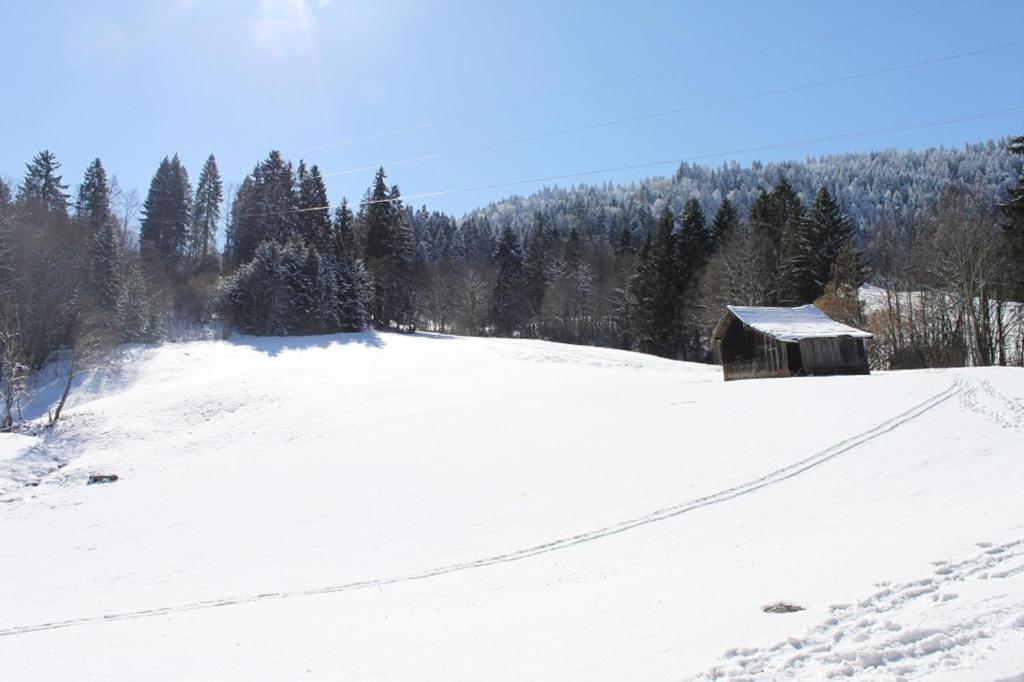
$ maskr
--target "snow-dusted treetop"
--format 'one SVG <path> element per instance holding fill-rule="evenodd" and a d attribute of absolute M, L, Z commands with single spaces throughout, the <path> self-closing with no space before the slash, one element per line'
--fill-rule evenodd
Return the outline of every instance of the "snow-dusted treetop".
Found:
<path fill-rule="evenodd" d="M 727 306 L 728 310 L 742 322 L 760 332 L 784 342 L 792 342 L 807 338 L 817 338 L 839 336 L 847 336 L 859 338 L 871 338 L 872 334 L 838 322 L 828 317 L 814 305 L 809 304 L 796 307 L 781 307 Z"/>

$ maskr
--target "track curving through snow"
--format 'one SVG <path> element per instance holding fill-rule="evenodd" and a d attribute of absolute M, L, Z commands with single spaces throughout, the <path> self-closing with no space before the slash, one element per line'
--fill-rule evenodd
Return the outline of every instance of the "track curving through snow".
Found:
<path fill-rule="evenodd" d="M 242 595 L 219 599 L 50 622 L 0 628 L 0 638 L 36 632 L 119 621 L 162 616 L 177 613 L 264 601 L 335 593 L 426 579 L 443 575 L 505 563 L 509 563 L 591 542 L 744 496 L 793 478 L 894 430 L 916 419 L 965 390 L 965 380 L 957 375 L 948 387 L 905 411 L 865 431 L 830 446 L 796 462 L 739 485 L 597 529 L 507 553 L 469 561 L 440 566 L 413 573 L 299 590 Z"/>

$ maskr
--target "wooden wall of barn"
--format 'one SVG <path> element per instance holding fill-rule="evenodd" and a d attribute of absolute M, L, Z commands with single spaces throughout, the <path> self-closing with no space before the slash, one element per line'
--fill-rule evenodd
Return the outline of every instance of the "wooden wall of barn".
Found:
<path fill-rule="evenodd" d="M 799 345 L 803 367 L 803 373 L 812 375 L 843 374 L 869 374 L 869 368 L 864 339 L 845 336 L 823 338 L 809 338 L 800 340 Z"/>
<path fill-rule="evenodd" d="M 741 325 L 730 329 L 731 334 L 723 341 L 718 342 L 718 355 L 723 364 L 723 374 L 726 381 L 732 380 L 792 376 L 789 368 L 785 344 L 773 338 Z M 735 359 L 737 345 L 745 350 L 746 356 Z M 733 354 L 729 352 L 728 345 L 732 345 Z M 735 358 L 730 361 L 723 361 L 729 357 Z"/>

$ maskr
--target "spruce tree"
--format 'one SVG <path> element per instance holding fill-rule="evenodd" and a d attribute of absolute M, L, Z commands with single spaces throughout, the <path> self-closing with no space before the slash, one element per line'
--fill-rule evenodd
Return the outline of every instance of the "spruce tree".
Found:
<path fill-rule="evenodd" d="M 699 271 L 704 265 L 710 255 L 711 236 L 707 228 L 705 215 L 698 200 L 692 198 L 686 202 L 681 219 L 681 228 L 676 241 L 676 255 L 679 271 L 681 288 L 686 289 L 693 283 Z"/>
<path fill-rule="evenodd" d="M 490 321 L 496 333 L 503 336 L 509 336 L 519 331 L 524 317 L 525 299 L 525 271 L 518 237 L 510 225 L 505 225 L 499 238 L 494 260 L 495 274 L 490 315 Z"/>
<path fill-rule="evenodd" d="M 150 342 L 156 340 L 159 331 L 154 328 L 154 315 L 148 300 L 146 283 L 141 268 L 134 260 L 124 259 L 119 275 L 122 283 L 114 309 L 114 326 L 121 339 L 126 342 Z"/>
<path fill-rule="evenodd" d="M 712 250 L 716 250 L 721 245 L 732 235 L 736 233 L 740 223 L 739 215 L 733 204 L 726 197 L 719 206 L 713 218 L 710 229 Z"/>
<path fill-rule="evenodd" d="M 784 227 L 781 248 L 781 256 L 779 276 L 780 302 L 795 305 L 808 303 L 814 300 L 820 292 L 817 275 L 820 260 L 819 255 L 819 237 L 814 226 L 803 213 L 791 215 Z"/>
<path fill-rule="evenodd" d="M 308 244 L 314 247 L 321 256 L 335 255 L 336 245 L 326 188 L 318 167 L 314 165 L 307 171 L 303 162 L 301 162 L 297 174 L 298 196 L 296 225 L 299 236 Z"/>
<path fill-rule="evenodd" d="M 255 190 L 253 176 L 248 174 L 243 180 L 236 192 L 228 213 L 225 230 L 225 243 L 222 258 L 222 270 L 226 273 L 232 272 L 242 263 L 242 245 L 248 237 L 246 230 L 248 226 L 246 212 L 250 209 Z"/>
<path fill-rule="evenodd" d="M 272 150 L 266 159 L 259 163 L 241 185 L 232 206 L 230 245 L 230 258 L 226 260 L 231 267 L 246 263 L 253 258 L 258 247 L 266 241 L 273 241 L 282 247 L 297 237 L 297 208 L 298 204 L 294 171 L 290 162 L 286 162 L 278 151 Z"/>
<path fill-rule="evenodd" d="M 674 216 L 666 207 L 659 220 L 656 236 L 646 244 L 642 251 L 637 273 L 639 278 L 638 289 L 637 327 L 641 341 L 647 352 L 671 358 L 675 352 L 675 325 L 678 285 L 678 274 L 676 248 L 676 237 L 674 233 Z"/>
<path fill-rule="evenodd" d="M 90 285 L 100 308 L 109 312 L 113 311 L 120 295 L 120 253 L 115 222 L 110 203 L 110 190 L 106 172 L 98 157 L 88 166 L 79 189 L 75 207 L 76 220 L 84 231 L 88 250 L 88 272 Z"/>
<path fill-rule="evenodd" d="M 372 293 L 371 317 L 374 325 L 379 328 L 388 328 L 395 324 L 400 330 L 409 330 L 414 327 L 415 305 L 412 287 L 414 256 L 412 236 L 406 212 L 402 206 L 400 191 L 397 185 L 386 186 L 384 169 L 380 167 L 361 204 L 360 219 L 366 227 L 365 251 L 367 267 L 373 284 Z"/>
<path fill-rule="evenodd" d="M 359 258 L 359 251 L 354 228 L 355 217 L 348 205 L 347 199 L 343 198 L 341 203 L 337 208 L 334 215 L 333 230 L 335 245 L 335 252 L 339 261 L 346 255 L 351 258 Z"/>
<path fill-rule="evenodd" d="M 391 200 L 391 194 L 385 181 L 386 175 L 382 166 L 376 173 L 373 181 L 364 198 L 361 209 L 366 227 L 366 239 L 365 252 L 367 259 L 372 262 L 379 259 L 388 259 L 392 257 L 394 248 L 393 240 L 396 218 L 396 208 Z"/>
<path fill-rule="evenodd" d="M 13 267 L 11 250 L 13 246 L 13 233 L 14 207 L 10 188 L 4 180 L 0 177 L 0 288 L 7 284 L 13 276 Z"/>
<path fill-rule="evenodd" d="M 202 270 L 210 268 L 209 259 L 214 256 L 217 226 L 221 216 L 221 203 L 223 199 L 223 187 L 215 157 L 212 153 L 204 164 L 197 182 L 194 201 L 192 207 L 192 220 L 190 236 L 190 251 L 193 262 L 198 269 Z"/>
<path fill-rule="evenodd" d="M 629 223 L 626 223 L 620 232 L 615 248 L 615 253 L 617 256 L 636 255 L 636 248 L 634 242 L 634 237 L 632 229 Z"/>
<path fill-rule="evenodd" d="M 815 284 L 823 289 L 830 276 L 833 264 L 841 248 L 853 239 L 854 231 L 850 220 L 842 212 L 839 206 L 827 188 L 822 187 L 818 192 L 807 216 L 809 236 L 815 240 L 814 255 L 817 261 L 815 269 Z"/>
<path fill-rule="evenodd" d="M 170 158 L 165 157 L 161 162 L 151 182 L 143 208 L 143 217 L 140 233 L 140 249 L 144 256 L 152 262 L 158 262 L 169 271 L 177 270 L 187 254 L 189 243 L 189 229 L 192 194 L 187 172 L 177 155 Z"/>
<path fill-rule="evenodd" d="M 1022 170 L 1015 186 L 1009 189 L 1007 201 L 999 205 L 1004 217 L 1003 228 L 1003 236 L 1010 262 L 1010 269 L 1009 276 L 1011 287 L 1010 295 L 1015 300 L 1024 300 L 1024 170 Z M 1024 135 L 1010 139 L 1010 151 L 1016 154 L 1024 155 Z"/>
<path fill-rule="evenodd" d="M 17 198 L 19 202 L 41 207 L 55 213 L 66 215 L 68 202 L 67 185 L 62 184 L 62 177 L 56 173 L 62 167 L 53 153 L 48 150 L 43 150 L 36 155 L 30 163 L 26 165 L 26 173 L 22 183 L 19 187 Z"/>
<path fill-rule="evenodd" d="M 535 319 L 541 315 L 546 292 L 552 273 L 552 249 L 553 237 L 544 216 L 538 212 L 534 216 L 526 244 L 524 260 L 525 293 L 530 313 Z"/>

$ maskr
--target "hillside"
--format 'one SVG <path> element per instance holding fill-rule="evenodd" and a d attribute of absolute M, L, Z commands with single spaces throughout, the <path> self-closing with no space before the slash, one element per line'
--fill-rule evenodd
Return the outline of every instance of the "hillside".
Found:
<path fill-rule="evenodd" d="M 1024 371 L 1004 368 L 894 372 L 866 376 L 722 383 L 719 368 L 619 351 L 519 340 L 365 333 L 315 337 L 253 338 L 126 348 L 119 364 L 86 378 L 57 430 L 44 437 L 0 436 L 0 679 L 425 679 L 429 680 L 803 678 L 860 674 L 863 679 L 1000 679 L 1024 673 L 1024 456 Z M 795 613 L 765 613 L 762 608 L 782 601 L 805 608 Z M 118 474 L 114 484 L 85 485 L 89 474 Z M 45 415 L 46 390 L 32 413 Z"/>
<path fill-rule="evenodd" d="M 486 222 L 498 226 L 510 224 L 525 232 L 536 215 L 545 216 L 547 223 L 567 230 L 576 225 L 590 233 L 616 236 L 625 224 L 649 229 L 666 206 L 679 216 L 687 199 L 699 199 L 709 217 L 726 197 L 745 217 L 760 189 L 769 190 L 784 176 L 807 204 L 822 185 L 828 188 L 858 229 L 867 230 L 875 226 L 882 215 L 899 222 L 923 217 L 934 207 L 942 191 L 957 184 L 978 189 L 983 195 L 1003 200 L 1008 189 L 1022 173 L 1022 158 L 1011 153 L 1006 140 L 990 141 L 957 148 L 936 147 L 918 150 L 884 150 L 841 154 L 780 162 L 741 164 L 735 161 L 719 164 L 682 163 L 672 177 L 654 177 L 630 184 L 585 184 L 564 188 L 545 188 L 526 196 L 515 196 L 472 210 L 462 222 Z"/>

